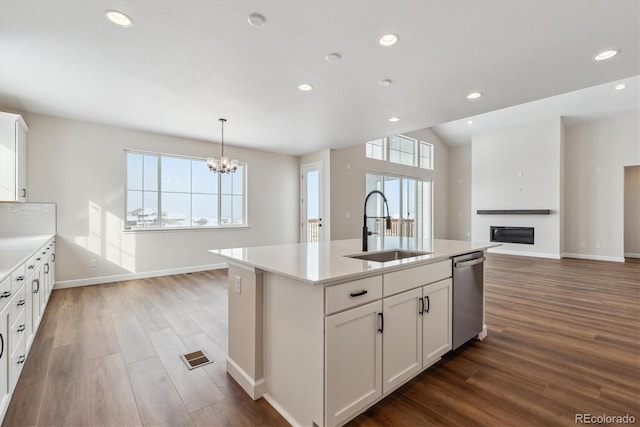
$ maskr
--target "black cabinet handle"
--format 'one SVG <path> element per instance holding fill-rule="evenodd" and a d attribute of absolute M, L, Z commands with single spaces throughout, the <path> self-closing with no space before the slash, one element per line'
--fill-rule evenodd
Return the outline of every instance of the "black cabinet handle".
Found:
<path fill-rule="evenodd" d="M 47 274 L 49 273 L 49 264 L 47 263 L 45 263 L 44 268 L 45 268 L 44 273 Z"/>
<path fill-rule="evenodd" d="M 384 319 L 383 314 L 382 312 L 378 313 L 378 314 L 380 321 L 380 329 L 379 327 L 378 332 L 383 333 L 384 327 Z"/>
<path fill-rule="evenodd" d="M 31 270 L 35 268 L 35 265 L 30 265 L 29 264 L 28 269 Z"/>
<path fill-rule="evenodd" d="M 16 332 L 22 332 L 26 329 L 26 325 L 24 324 L 20 325 L 16 330 Z"/>
<path fill-rule="evenodd" d="M 424 297 L 426 301 L 426 306 L 425 313 L 429 313 L 430 309 L 430 303 L 429 296 L 425 296 L 427 297 Z"/>
<path fill-rule="evenodd" d="M 2 334 L 0 332 L 0 345 L 1 343 L 0 350 L 0 357 L 1 359 L 4 353 L 4 339 Z"/>
<path fill-rule="evenodd" d="M 22 196 L 20 197 L 25 198 L 26 198 L 27 194 L 27 190 L 24 188 L 21 189 Z"/>
<path fill-rule="evenodd" d="M 358 292 L 354 292 L 350 293 L 351 298 L 352 297 L 355 297 L 367 294 L 368 292 L 368 290 L 364 289 Z"/>
<path fill-rule="evenodd" d="M 419 315 L 423 315 L 424 311 L 424 300 L 420 297 L 418 297 L 419 303 Z"/>
<path fill-rule="evenodd" d="M 19 300 L 16 305 L 19 307 L 22 306 L 24 306 L 26 301 L 24 300 L 26 299 L 21 299 L 23 300 Z"/>
<path fill-rule="evenodd" d="M 37 288 L 33 291 L 34 294 L 39 292 L 40 285 L 39 278 L 38 280 L 37 278 L 33 280 L 33 283 L 37 284 Z"/>
<path fill-rule="evenodd" d="M 51 257 L 51 261 L 54 262 L 55 262 L 55 253 L 53 253 Z"/>
<path fill-rule="evenodd" d="M 35 259 L 37 260 L 35 261 L 39 261 L 42 259 L 39 257 Z"/>
<path fill-rule="evenodd" d="M 25 355 L 21 355 L 18 360 L 17 363 L 17 364 L 21 364 L 24 363 L 26 358 Z"/>
<path fill-rule="evenodd" d="M 0 295 L 0 299 L 7 298 L 11 296 L 11 292 L 10 291 L 6 291 L 1 294 Z"/>
<path fill-rule="evenodd" d="M 23 281 L 25 278 L 25 276 L 18 276 L 16 279 L 16 281 Z"/>

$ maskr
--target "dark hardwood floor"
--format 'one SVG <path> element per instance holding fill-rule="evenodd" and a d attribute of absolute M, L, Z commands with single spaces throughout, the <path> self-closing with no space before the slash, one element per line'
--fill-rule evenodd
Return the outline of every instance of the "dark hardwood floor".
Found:
<path fill-rule="evenodd" d="M 349 423 L 354 426 L 422 426 L 433 425 L 540 426 L 575 425 L 575 414 L 607 415 L 612 416 L 630 414 L 640 423 L 640 266 L 638 262 L 616 263 L 566 259 L 560 261 L 497 255 L 489 255 L 486 265 L 486 305 L 489 334 L 485 341 L 468 343 Z M 226 270 L 205 272 L 54 291 L 6 416 L 3 425 L 75 426 L 184 425 L 217 426 L 288 425 L 263 399 L 253 402 L 225 372 L 227 300 Z M 214 363 L 189 372 L 177 356 L 201 348 L 214 359 Z"/>

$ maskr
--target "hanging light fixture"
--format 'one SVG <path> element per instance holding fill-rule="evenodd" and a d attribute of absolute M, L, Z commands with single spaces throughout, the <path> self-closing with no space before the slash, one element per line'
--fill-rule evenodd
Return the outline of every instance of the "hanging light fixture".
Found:
<path fill-rule="evenodd" d="M 236 171 L 238 167 L 238 160 L 236 159 L 229 160 L 229 158 L 224 156 L 224 124 L 227 120 L 223 118 L 218 119 L 221 123 L 221 133 L 222 141 L 221 139 L 222 148 L 221 157 L 220 159 L 210 158 L 207 159 L 207 164 L 211 172 L 226 173 L 232 173 Z"/>

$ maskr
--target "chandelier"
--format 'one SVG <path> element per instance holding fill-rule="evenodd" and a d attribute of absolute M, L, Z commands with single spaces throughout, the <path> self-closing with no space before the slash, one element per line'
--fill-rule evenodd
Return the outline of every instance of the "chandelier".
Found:
<path fill-rule="evenodd" d="M 222 138 L 221 140 L 222 150 L 220 159 L 210 158 L 207 159 L 207 165 L 212 172 L 223 173 L 232 173 L 236 171 L 238 167 L 238 160 L 236 159 L 229 160 L 229 158 L 224 156 L 224 124 L 227 120 L 223 118 L 218 119 L 221 123 L 221 134 Z"/>

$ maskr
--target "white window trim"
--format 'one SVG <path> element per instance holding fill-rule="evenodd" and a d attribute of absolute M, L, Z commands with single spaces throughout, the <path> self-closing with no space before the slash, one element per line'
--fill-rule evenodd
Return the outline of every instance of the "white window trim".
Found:
<path fill-rule="evenodd" d="M 167 153 L 156 152 L 132 149 L 124 149 L 125 176 L 124 181 L 124 209 L 123 232 L 129 233 L 148 232 L 171 232 L 226 229 L 246 229 L 250 228 L 248 221 L 248 196 L 247 192 L 248 184 L 248 167 L 246 162 L 240 162 L 238 166 L 243 166 L 244 173 L 243 182 L 243 224 L 223 224 L 212 226 L 196 226 L 162 227 L 131 227 L 127 228 L 126 224 L 127 220 L 127 204 L 128 184 L 127 180 L 128 166 L 128 159 L 127 155 L 131 153 L 145 155 L 159 156 L 158 173 L 158 205 L 161 210 L 162 202 L 160 197 L 161 189 L 161 157 L 169 157 L 203 161 L 206 163 L 207 158 Z M 217 199 L 218 197 L 217 211 L 218 219 L 222 218 L 221 217 L 222 206 L 221 202 L 222 192 L 221 193 L 222 180 L 218 178 L 218 188 Z"/>

